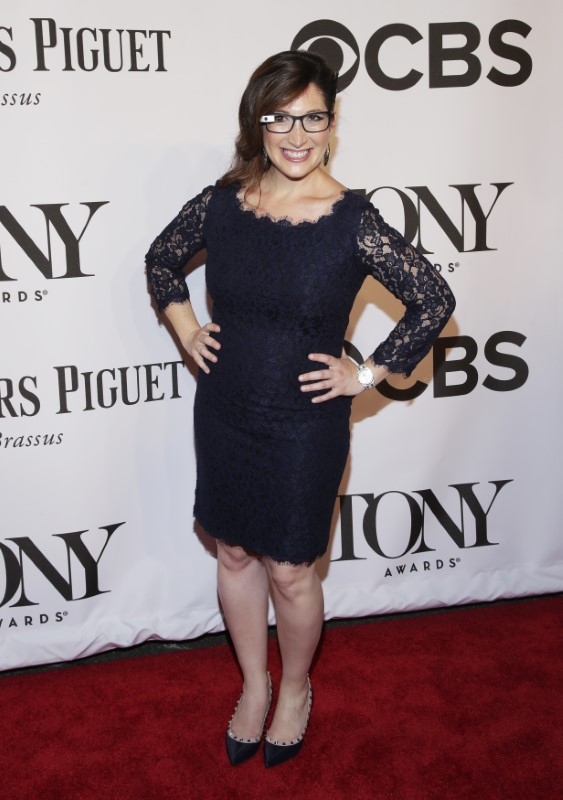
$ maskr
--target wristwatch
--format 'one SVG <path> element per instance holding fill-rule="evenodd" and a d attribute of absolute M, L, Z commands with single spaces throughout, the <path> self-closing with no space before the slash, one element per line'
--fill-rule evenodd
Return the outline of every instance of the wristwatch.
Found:
<path fill-rule="evenodd" d="M 371 389 L 375 388 L 375 380 L 372 372 L 370 368 L 364 363 L 357 366 L 357 378 L 360 383 L 364 389 Z"/>

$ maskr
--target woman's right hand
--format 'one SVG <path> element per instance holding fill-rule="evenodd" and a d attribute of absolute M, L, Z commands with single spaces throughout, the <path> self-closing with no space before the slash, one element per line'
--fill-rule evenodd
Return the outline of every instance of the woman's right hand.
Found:
<path fill-rule="evenodd" d="M 217 355 L 210 349 L 219 350 L 221 346 L 219 342 L 210 334 L 213 332 L 220 333 L 220 325 L 211 322 L 204 325 L 200 328 L 196 328 L 186 335 L 182 343 L 185 349 L 195 362 L 199 368 L 203 370 L 207 375 L 211 372 L 205 359 L 213 363 L 217 363 Z"/>

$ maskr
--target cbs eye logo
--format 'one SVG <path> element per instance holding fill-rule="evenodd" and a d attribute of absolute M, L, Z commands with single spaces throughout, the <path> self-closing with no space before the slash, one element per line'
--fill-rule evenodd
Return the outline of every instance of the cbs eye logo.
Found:
<path fill-rule="evenodd" d="M 511 87 L 523 84 L 531 75 L 533 63 L 530 54 L 520 46 L 520 39 L 526 39 L 532 28 L 522 20 L 508 19 L 499 22 L 492 27 L 488 36 L 488 53 L 482 43 L 482 34 L 477 26 L 466 21 L 429 24 L 426 37 L 411 25 L 403 23 L 388 24 L 375 31 L 369 39 L 365 48 L 364 61 L 367 73 L 376 85 L 387 90 L 398 91 L 412 88 L 424 77 L 424 73 L 414 67 L 413 62 L 421 58 L 425 44 L 424 62 L 427 66 L 429 88 L 469 87 L 479 80 L 483 71 L 483 62 L 496 61 L 488 69 L 485 77 L 498 86 Z M 294 38 L 290 49 L 304 49 L 321 55 L 339 75 L 338 92 L 342 91 L 352 83 L 358 71 L 360 63 L 360 49 L 354 36 L 344 25 L 332 20 L 316 20 L 304 26 Z M 499 58 L 510 64 L 505 71 L 499 67 L 507 67 Z M 498 59 L 490 59 L 491 54 Z"/>

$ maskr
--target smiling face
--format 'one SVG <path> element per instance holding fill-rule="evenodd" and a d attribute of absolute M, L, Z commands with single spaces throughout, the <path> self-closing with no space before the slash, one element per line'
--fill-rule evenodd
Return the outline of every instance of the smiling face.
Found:
<path fill-rule="evenodd" d="M 291 180 L 300 180 L 308 176 L 321 165 L 329 142 L 333 121 L 327 130 L 315 133 L 309 133 L 304 130 L 300 121 L 296 121 L 291 131 L 285 134 L 273 133 L 263 128 L 263 144 L 272 166 L 278 173 Z M 296 116 L 328 110 L 322 92 L 315 84 L 310 84 L 306 90 L 294 100 L 284 105 L 280 108 L 272 109 L 271 112 L 283 112 Z"/>

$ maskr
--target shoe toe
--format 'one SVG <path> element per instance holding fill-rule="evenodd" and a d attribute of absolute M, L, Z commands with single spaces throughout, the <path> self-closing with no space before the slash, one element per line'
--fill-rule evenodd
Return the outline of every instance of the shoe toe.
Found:
<path fill-rule="evenodd" d="M 257 752 L 260 742 L 243 743 L 238 741 L 227 735 L 226 738 L 226 744 L 227 754 L 231 765 L 236 766 L 241 763 L 250 758 Z"/>
<path fill-rule="evenodd" d="M 276 745 L 268 741 L 265 742 L 264 747 L 264 763 L 266 767 L 270 767 L 278 765 L 287 761 L 297 755 L 303 744 L 303 739 L 297 743 L 292 745 Z"/>

